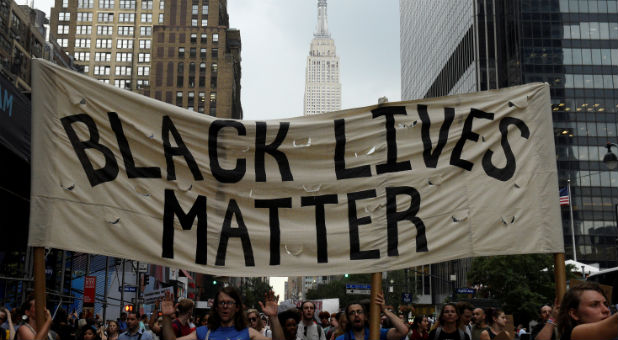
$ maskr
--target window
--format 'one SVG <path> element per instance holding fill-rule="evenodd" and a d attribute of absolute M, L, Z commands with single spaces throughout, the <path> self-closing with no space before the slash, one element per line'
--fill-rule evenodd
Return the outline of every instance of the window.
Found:
<path fill-rule="evenodd" d="M 206 48 L 200 48 L 200 57 L 202 58 L 206 58 Z"/>
<path fill-rule="evenodd" d="M 158 22 L 160 23 L 163 23 L 164 21 L 164 14 L 162 13 L 159 14 L 159 18 Z"/>
<path fill-rule="evenodd" d="M 204 63 L 200 63 L 199 70 L 199 87 L 203 87 L 205 86 L 205 82 L 206 64 Z"/>
<path fill-rule="evenodd" d="M 116 53 L 116 61 L 119 62 L 131 62 L 132 60 L 132 53 L 121 52 L 117 52 L 119 53 Z"/>
<path fill-rule="evenodd" d="M 93 17 L 93 13 L 87 12 L 78 12 L 77 15 L 77 21 L 80 22 L 91 22 Z"/>
<path fill-rule="evenodd" d="M 113 33 L 113 26 L 104 26 L 98 25 L 97 28 L 97 35 L 112 35 Z"/>
<path fill-rule="evenodd" d="M 60 21 L 69 21 L 70 19 L 70 12 L 60 12 L 58 15 L 59 22 Z"/>
<path fill-rule="evenodd" d="M 135 0 L 120 0 L 119 3 L 120 9 L 135 9 Z"/>
<path fill-rule="evenodd" d="M 87 74 L 89 71 L 89 65 L 84 65 L 83 67 L 84 71 L 83 72 Z"/>
<path fill-rule="evenodd" d="M 149 63 L 150 61 L 150 53 L 139 53 L 138 56 L 138 62 L 141 63 Z"/>
<path fill-rule="evenodd" d="M 165 4 L 164 0 L 160 0 L 159 4 L 159 8 L 160 10 L 164 10 L 165 8 Z"/>
<path fill-rule="evenodd" d="M 201 43 L 206 43 L 207 41 L 207 35 L 206 33 L 202 33 L 201 36 Z"/>
<path fill-rule="evenodd" d="M 207 15 L 208 13 L 208 5 L 203 5 L 202 8 L 202 15 Z"/>
<path fill-rule="evenodd" d="M 207 25 L 207 19 L 202 19 L 201 21 L 201 25 L 202 27 L 206 27 Z"/>
<path fill-rule="evenodd" d="M 128 79 L 117 79 L 115 80 L 114 81 L 114 86 L 118 87 L 122 89 L 130 89 L 131 87 L 131 81 Z"/>
<path fill-rule="evenodd" d="M 106 12 L 100 12 L 102 13 L 98 13 L 97 20 L 99 22 L 113 22 L 114 20 L 114 13 Z"/>
<path fill-rule="evenodd" d="M 149 76 L 150 74 L 150 67 L 148 66 L 138 66 L 137 71 L 137 75 L 140 76 Z"/>
<path fill-rule="evenodd" d="M 76 28 L 76 34 L 80 35 L 78 34 L 90 35 L 92 31 L 92 26 L 88 25 L 77 25 Z"/>
<path fill-rule="evenodd" d="M 68 34 L 69 32 L 69 25 L 58 25 L 57 28 L 57 34 Z"/>
<path fill-rule="evenodd" d="M 143 39 L 139 40 L 139 48 L 142 49 L 150 49 L 151 47 L 151 40 L 149 39 Z"/>
<path fill-rule="evenodd" d="M 213 39 L 212 37 L 214 43 L 218 42 L 219 38 L 219 34 L 218 33 L 214 33 L 213 35 Z"/>
<path fill-rule="evenodd" d="M 217 59 L 218 57 L 218 48 L 213 48 L 211 51 L 212 58 Z"/>
<path fill-rule="evenodd" d="M 62 3 L 62 8 L 67 8 L 68 6 L 68 0 L 63 0 Z"/>
<path fill-rule="evenodd" d="M 192 108 L 194 106 L 194 102 L 195 92 L 191 91 L 189 92 L 188 93 L 188 106 Z"/>
<path fill-rule="evenodd" d="M 195 4 L 193 5 L 192 6 L 192 15 L 197 15 L 199 12 L 199 5 Z"/>
<path fill-rule="evenodd" d="M 89 61 L 90 59 L 90 53 L 88 52 L 75 52 L 74 56 L 76 60 L 81 61 Z"/>
<path fill-rule="evenodd" d="M 133 13 L 120 13 L 119 16 L 119 22 L 122 23 L 130 23 L 134 22 L 135 18 L 135 14 Z"/>
<path fill-rule="evenodd" d="M 151 36 L 152 34 L 152 27 L 150 26 L 141 26 L 140 29 L 140 35 L 143 36 Z"/>
<path fill-rule="evenodd" d="M 109 52 L 96 52 L 95 55 L 95 61 L 104 61 L 108 62 L 111 61 L 111 53 Z"/>
<path fill-rule="evenodd" d="M 211 73 L 216 74 L 218 69 L 218 64 L 216 63 L 212 63 L 211 66 Z"/>
<path fill-rule="evenodd" d="M 184 47 L 180 47 L 179 49 L 178 47 L 178 57 L 180 58 L 184 58 L 185 51 Z"/>
<path fill-rule="evenodd" d="M 96 39 L 96 48 L 111 49 L 112 47 L 112 39 Z"/>
<path fill-rule="evenodd" d="M 134 27 L 132 26 L 118 26 L 118 35 L 125 36 L 133 36 L 134 32 Z"/>
<path fill-rule="evenodd" d="M 176 105 L 178 106 L 182 106 L 183 98 L 183 92 L 179 91 L 178 91 L 176 95 Z"/>
<path fill-rule="evenodd" d="M 68 47 L 68 39 L 64 38 L 59 38 L 58 40 L 57 38 L 57 42 L 60 47 L 66 47 L 64 48 Z"/>
<path fill-rule="evenodd" d="M 142 0 L 142 4 L 141 7 L 142 9 L 151 10 L 153 9 L 153 1 L 151 0 Z"/>
<path fill-rule="evenodd" d="M 149 80 L 145 79 L 138 79 L 136 88 L 140 89 L 149 86 Z"/>
<path fill-rule="evenodd" d="M 110 84 L 110 80 L 108 79 L 99 79 L 99 80 L 101 83 Z"/>
<path fill-rule="evenodd" d="M 177 87 L 183 87 L 184 81 L 184 63 L 180 62 L 177 66 Z"/>
<path fill-rule="evenodd" d="M 191 22 L 191 26 L 193 27 L 197 27 L 198 25 L 198 19 L 192 19 Z"/>
<path fill-rule="evenodd" d="M 75 39 L 75 47 L 78 48 L 90 48 L 90 44 L 91 40 L 89 39 Z"/>
<path fill-rule="evenodd" d="M 94 67 L 94 75 L 110 75 L 110 66 L 96 65 Z"/>
<path fill-rule="evenodd" d="M 116 66 L 115 69 L 115 75 L 120 76 L 130 76 L 131 74 L 131 67 L 129 66 Z"/>
<path fill-rule="evenodd" d="M 150 13 L 142 13 L 141 16 L 141 22 L 144 23 L 151 23 L 152 21 L 152 14 Z"/>
<path fill-rule="evenodd" d="M 191 58 L 195 58 L 196 56 L 196 49 L 195 47 L 191 47 L 190 50 L 190 56 Z"/>
<path fill-rule="evenodd" d="M 94 7 L 94 0 L 78 0 L 78 8 L 91 9 Z"/>
<path fill-rule="evenodd" d="M 114 0 L 99 0 L 99 8 L 102 9 L 113 9 L 114 7 Z"/>
<path fill-rule="evenodd" d="M 117 42 L 117 48 L 122 49 L 129 49 L 133 48 L 133 40 L 131 39 L 118 39 Z"/>
<path fill-rule="evenodd" d="M 216 92 L 210 92 L 210 102 L 212 103 L 216 103 Z"/>

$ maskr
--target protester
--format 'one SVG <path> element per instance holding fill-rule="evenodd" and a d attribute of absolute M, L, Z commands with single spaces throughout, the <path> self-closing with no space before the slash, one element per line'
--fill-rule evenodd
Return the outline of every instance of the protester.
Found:
<path fill-rule="evenodd" d="M 448 339 L 471 340 L 466 333 L 458 327 L 459 317 L 457 313 L 456 305 L 452 303 L 448 303 L 443 306 L 438 319 L 437 327 L 429 333 L 429 339 L 437 339 L 444 340 Z"/>
<path fill-rule="evenodd" d="M 12 320 L 10 311 L 7 308 L 3 307 L 0 310 L 0 337 L 4 340 L 13 340 L 16 334 L 14 326 Z"/>
<path fill-rule="evenodd" d="M 202 340 L 207 338 L 211 340 L 215 340 L 231 338 L 245 340 L 271 340 L 257 331 L 248 327 L 245 315 L 241 309 L 243 305 L 240 295 L 236 289 L 232 287 L 224 287 L 219 290 L 214 300 L 214 307 L 208 320 L 208 326 L 203 326 L 196 328 L 193 332 L 186 336 L 178 338 L 184 340 Z M 271 290 L 267 295 L 264 303 L 259 303 L 264 313 L 269 316 L 271 322 L 274 339 L 283 339 L 283 331 L 277 317 L 277 298 Z M 170 316 L 175 310 L 170 294 L 166 292 L 166 297 L 161 306 L 163 315 L 162 338 L 166 340 L 172 340 L 176 338 L 172 328 Z"/>
<path fill-rule="evenodd" d="M 480 308 L 475 308 L 473 311 L 473 315 L 472 320 L 473 324 L 471 328 L 471 340 L 479 340 L 482 332 L 487 329 L 487 325 L 485 321 L 486 316 L 484 309 Z"/>
<path fill-rule="evenodd" d="M 471 331 L 471 327 L 470 323 L 472 319 L 474 307 L 471 303 L 465 301 L 461 301 L 456 303 L 457 311 L 460 317 L 459 328 L 463 330 L 471 339 L 472 336 Z"/>
<path fill-rule="evenodd" d="M 95 325 L 87 325 L 82 327 L 78 334 L 77 339 L 78 340 L 101 340 L 98 330 Z"/>
<path fill-rule="evenodd" d="M 176 337 L 184 336 L 189 334 L 195 329 L 190 326 L 190 319 L 192 315 L 194 306 L 194 302 L 190 299 L 183 299 L 178 303 L 177 308 L 177 318 L 173 320 L 172 325 Z"/>
<path fill-rule="evenodd" d="M 327 335 L 331 327 L 332 327 L 329 320 L 331 315 L 328 311 L 321 311 L 318 315 L 318 317 L 320 321 L 326 337 L 328 340 L 328 335 Z"/>
<path fill-rule="evenodd" d="M 339 326 L 339 322 L 338 321 L 340 317 L 343 313 L 339 312 L 335 313 L 334 313 L 330 316 L 330 320 L 328 330 L 325 330 L 326 339 L 329 340 L 331 339 L 334 333 L 338 327 Z"/>
<path fill-rule="evenodd" d="M 149 332 L 142 331 L 139 326 L 138 314 L 135 312 L 129 312 L 126 317 L 127 330 L 119 335 L 118 340 L 153 340 L 152 334 Z"/>
<path fill-rule="evenodd" d="M 409 334 L 409 340 L 427 340 L 429 335 L 428 331 L 429 327 L 429 322 L 427 316 L 422 315 L 414 318 L 413 324 L 412 324 L 410 333 Z"/>
<path fill-rule="evenodd" d="M 499 334 L 503 332 L 510 338 L 513 336 L 506 329 L 507 319 L 505 313 L 501 309 L 497 308 L 492 308 L 487 310 L 486 322 L 489 324 L 489 327 L 481 333 L 480 340 L 488 340 L 493 339 Z"/>
<path fill-rule="evenodd" d="M 37 322 L 36 317 L 35 301 L 33 297 L 27 300 L 22 306 L 22 311 L 27 317 L 28 321 L 18 328 L 16 339 L 21 340 L 46 339 L 55 339 L 55 333 L 50 332 L 50 328 L 52 323 L 52 319 L 49 310 L 45 310 L 46 318 L 43 322 Z"/>
<path fill-rule="evenodd" d="M 284 336 L 284 340 L 301 340 L 301 338 L 297 336 L 298 326 L 301 318 L 299 312 L 295 309 L 290 309 L 278 314 L 278 319 L 283 328 Z"/>
<path fill-rule="evenodd" d="M 105 337 L 101 337 L 105 340 L 118 340 L 120 334 L 119 331 L 118 323 L 114 320 L 110 320 L 108 323 L 107 328 L 105 333 Z"/>
<path fill-rule="evenodd" d="M 340 312 L 338 315 L 337 321 L 337 325 L 335 326 L 335 330 L 333 331 L 331 336 L 328 340 L 334 340 L 341 335 L 344 334 L 347 327 L 348 321 L 348 319 L 344 312 Z"/>
<path fill-rule="evenodd" d="M 587 282 L 580 285 L 570 288 L 563 297 L 558 314 L 554 311 L 539 334 L 536 339 L 543 340 L 549 339 L 554 327 L 558 327 L 559 334 L 561 340 L 573 340 L 588 339 L 609 340 L 618 337 L 618 314 L 610 315 L 607 298 L 604 292 L 597 283 L 591 282 Z"/>
<path fill-rule="evenodd" d="M 314 318 L 315 310 L 315 304 L 310 301 L 304 301 L 301 306 L 301 321 L 298 325 L 297 336 L 298 337 L 304 340 L 326 340 L 324 332 L 322 326 L 316 322 Z"/>
<path fill-rule="evenodd" d="M 271 330 L 266 327 L 263 322 L 259 315 L 258 311 L 255 309 L 249 309 L 247 312 L 247 318 L 249 322 L 249 326 L 259 332 L 266 337 L 271 338 L 272 338 L 272 334 Z"/>
<path fill-rule="evenodd" d="M 127 327 L 127 321 L 126 323 L 127 317 L 127 313 L 123 312 L 121 312 L 120 317 L 117 321 L 118 326 L 119 328 L 119 332 L 121 333 L 125 331 L 126 331 Z"/>
<path fill-rule="evenodd" d="M 537 338 L 538 335 L 544 327 L 550 317 L 552 317 L 553 308 L 548 305 L 544 305 L 540 307 L 539 315 L 539 319 L 536 325 L 532 327 L 531 332 L 531 337 L 533 340 Z M 554 340 L 558 339 L 558 331 L 556 327 L 552 327 L 551 340 Z M 556 309 L 556 316 L 558 312 Z"/>
<path fill-rule="evenodd" d="M 369 328 L 366 324 L 368 317 L 364 306 L 359 303 L 350 303 L 345 310 L 345 316 L 347 317 L 348 321 L 345 327 L 345 333 L 337 337 L 336 340 L 344 340 L 363 339 L 367 340 L 369 336 Z M 394 326 L 394 328 L 387 329 L 382 327 L 380 330 L 380 340 L 400 340 L 406 336 L 409 328 L 393 313 L 385 308 L 384 294 L 380 292 L 377 295 L 375 303 L 379 305 L 381 310 L 387 317 Z"/>

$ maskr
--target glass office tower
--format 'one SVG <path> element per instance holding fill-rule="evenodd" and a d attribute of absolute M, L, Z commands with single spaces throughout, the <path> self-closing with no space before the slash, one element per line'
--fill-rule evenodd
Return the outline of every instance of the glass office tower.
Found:
<path fill-rule="evenodd" d="M 617 236 L 618 171 L 607 169 L 602 162 L 607 142 L 617 143 L 618 81 L 618 5 L 616 0 L 596 1 L 576 0 L 400 0 L 401 26 L 402 100 L 413 99 L 500 88 L 531 82 L 546 82 L 550 84 L 552 107 L 538 114 L 551 114 L 553 119 L 560 187 L 565 187 L 570 179 L 572 189 L 573 227 L 576 245 L 573 249 L 569 206 L 562 206 L 562 223 L 567 258 L 577 257 L 579 262 L 596 263 L 602 268 L 617 266 L 616 240 Z"/>

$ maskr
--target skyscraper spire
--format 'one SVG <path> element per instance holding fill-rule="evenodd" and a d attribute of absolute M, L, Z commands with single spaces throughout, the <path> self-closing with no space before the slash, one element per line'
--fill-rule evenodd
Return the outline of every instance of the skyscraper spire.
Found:
<path fill-rule="evenodd" d="M 314 34 L 315 37 L 331 37 L 328 31 L 327 10 L 327 0 L 318 0 L 318 21 L 316 31 Z"/>

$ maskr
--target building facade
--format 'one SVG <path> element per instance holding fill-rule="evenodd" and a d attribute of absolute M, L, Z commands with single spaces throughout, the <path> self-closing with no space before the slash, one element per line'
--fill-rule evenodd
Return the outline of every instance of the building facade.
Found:
<path fill-rule="evenodd" d="M 241 44 L 240 31 L 229 28 L 229 18 L 225 1 L 213 0 L 166 0 L 170 8 L 164 13 L 163 25 L 154 26 L 152 69 L 150 77 L 150 86 L 144 94 L 159 100 L 195 111 L 216 117 L 242 119 L 242 109 L 240 99 L 240 83 L 241 71 L 240 60 Z"/>
<path fill-rule="evenodd" d="M 618 202 L 618 172 L 608 170 L 601 161 L 605 152 L 604 145 L 608 142 L 616 142 L 618 101 L 618 8 L 616 0 L 598 1 L 539 0 L 498 0 L 416 1 L 400 0 L 401 22 L 402 100 L 407 100 L 500 88 L 533 82 L 546 82 L 550 84 L 552 109 L 542 113 L 553 116 L 559 185 L 564 188 L 571 181 L 574 234 L 572 230 L 568 206 L 562 207 L 562 216 L 566 257 L 605 268 L 617 266 L 616 241 L 616 206 Z M 426 46 L 441 46 L 437 50 Z M 572 245 L 573 235 L 575 239 L 575 249 Z"/>
<path fill-rule="evenodd" d="M 304 110 L 304 115 L 311 115 L 340 110 L 341 108 L 341 86 L 339 74 L 339 58 L 336 54 L 336 49 L 334 41 L 331 37 L 328 30 L 327 11 L 327 0 L 318 0 L 318 21 L 316 31 L 311 43 L 309 56 L 307 58 L 305 77 Z"/>

